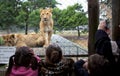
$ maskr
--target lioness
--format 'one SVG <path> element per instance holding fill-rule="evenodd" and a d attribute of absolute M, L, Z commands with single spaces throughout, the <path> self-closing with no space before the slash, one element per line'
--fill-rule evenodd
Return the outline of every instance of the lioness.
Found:
<path fill-rule="evenodd" d="M 15 46 L 16 44 L 16 47 L 24 46 L 33 47 L 42 47 L 43 46 L 45 41 L 44 40 L 44 36 L 43 36 L 39 33 L 35 34 L 29 34 L 25 35 L 23 34 L 19 34 L 16 36 L 17 40 Z"/>
<path fill-rule="evenodd" d="M 43 46 L 45 42 L 44 38 L 45 40 L 44 35 L 43 37 L 41 33 L 37 33 L 35 34 L 27 34 L 29 35 L 21 34 L 9 34 L 2 36 L 2 39 L 4 43 L 3 44 L 3 45 L 8 46 L 14 46 L 18 47 L 25 46 L 32 47 L 36 47 Z"/>
<path fill-rule="evenodd" d="M 1 36 L 1 37 L 3 41 L 3 45 L 6 46 L 15 46 L 16 41 L 15 34 L 8 34 Z"/>
<path fill-rule="evenodd" d="M 47 47 L 49 45 L 51 38 L 53 30 L 53 24 L 52 13 L 52 9 L 51 8 L 47 8 L 45 9 L 41 9 L 40 12 L 40 17 L 41 19 L 39 27 L 40 25 L 40 31 L 43 35 L 44 37 L 45 35 L 45 43 L 43 47 Z"/>

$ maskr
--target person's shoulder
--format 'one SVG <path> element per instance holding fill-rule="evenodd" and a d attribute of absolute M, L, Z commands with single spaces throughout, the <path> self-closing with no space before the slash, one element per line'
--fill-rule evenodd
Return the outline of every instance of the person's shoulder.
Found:
<path fill-rule="evenodd" d="M 35 55 L 35 57 L 39 63 L 41 60 L 41 58 L 39 56 Z"/>
<path fill-rule="evenodd" d="M 39 63 L 37 64 L 41 67 L 45 66 L 45 59 L 41 59 Z"/>
<path fill-rule="evenodd" d="M 64 64 L 70 68 L 72 68 L 75 62 L 74 61 L 72 58 L 63 58 L 62 60 Z"/>
<path fill-rule="evenodd" d="M 72 76 L 74 73 L 74 65 L 75 61 L 71 58 L 63 58 L 62 60 L 64 65 L 63 69 L 65 73 L 70 73 L 68 74 Z"/>

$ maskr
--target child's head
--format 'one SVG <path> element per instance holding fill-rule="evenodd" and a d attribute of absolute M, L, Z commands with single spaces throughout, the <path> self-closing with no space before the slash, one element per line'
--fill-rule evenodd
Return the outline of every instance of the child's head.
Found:
<path fill-rule="evenodd" d="M 108 65 L 109 65 L 108 62 L 109 61 L 102 56 L 98 54 L 93 54 L 94 55 L 90 55 L 88 58 L 88 69 L 91 75 L 92 76 L 103 76 L 104 75 Z"/>
<path fill-rule="evenodd" d="M 57 44 L 53 43 L 54 44 L 51 44 L 47 47 L 46 52 L 46 56 L 48 60 L 52 63 L 59 63 L 57 62 L 61 61 L 62 57 L 62 50 L 61 49 Z"/>
<path fill-rule="evenodd" d="M 13 66 L 19 67 L 18 68 L 22 66 L 23 67 L 24 67 L 28 68 L 26 67 L 31 68 L 34 70 L 36 70 L 38 65 L 38 63 L 37 59 L 34 55 L 34 54 L 33 50 L 28 47 L 24 46 L 17 48 L 15 54 L 14 55 L 10 57 L 9 61 L 9 65 L 7 71 L 6 72 L 6 76 L 8 76 L 10 73 Z"/>
<path fill-rule="evenodd" d="M 16 66 L 23 66 L 28 67 L 30 65 L 31 61 L 31 60 L 34 56 L 33 50 L 27 47 L 24 46 L 22 47 L 17 48 L 14 56 L 14 62 Z"/>
<path fill-rule="evenodd" d="M 33 50 L 28 47 L 24 46 L 17 48 L 15 54 L 14 55 L 10 57 L 9 61 L 9 65 L 8 69 L 11 69 L 13 65 L 15 66 L 19 66 L 30 67 L 34 70 L 35 69 L 37 69 L 37 60 L 35 56 L 34 57 L 34 53 Z"/>

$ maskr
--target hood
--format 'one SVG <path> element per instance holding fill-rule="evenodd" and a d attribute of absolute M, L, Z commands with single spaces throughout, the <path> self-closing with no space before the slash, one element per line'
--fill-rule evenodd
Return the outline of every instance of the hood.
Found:
<path fill-rule="evenodd" d="M 38 76 L 38 70 L 33 70 L 30 68 L 23 67 L 19 67 L 13 66 L 12 70 L 11 71 L 10 76 Z"/>

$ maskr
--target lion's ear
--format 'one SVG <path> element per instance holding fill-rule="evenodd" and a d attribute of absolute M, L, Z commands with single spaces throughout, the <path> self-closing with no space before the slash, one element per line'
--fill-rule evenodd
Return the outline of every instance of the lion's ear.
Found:
<path fill-rule="evenodd" d="M 11 34 L 10 37 L 11 38 L 15 38 L 15 34 Z"/>
<path fill-rule="evenodd" d="M 49 11 L 52 12 L 54 10 L 51 8 L 49 8 Z"/>
<path fill-rule="evenodd" d="M 40 14 L 43 10 L 43 8 L 40 8 Z"/>
<path fill-rule="evenodd" d="M 2 38 L 5 39 L 8 37 L 3 35 Z"/>

